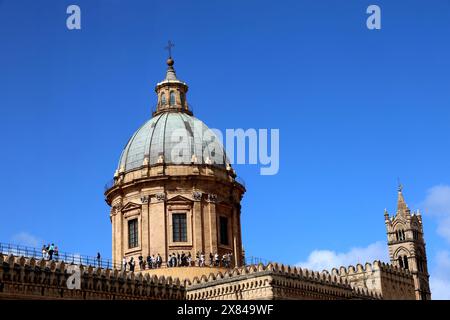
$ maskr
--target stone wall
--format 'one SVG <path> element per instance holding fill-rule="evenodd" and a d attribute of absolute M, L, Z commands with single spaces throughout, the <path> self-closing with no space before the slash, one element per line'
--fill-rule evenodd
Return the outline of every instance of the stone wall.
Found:
<path fill-rule="evenodd" d="M 395 266 L 378 261 L 374 261 L 373 264 L 367 263 L 364 266 L 360 264 L 346 268 L 342 267 L 333 269 L 331 273 L 334 276 L 338 276 L 345 279 L 355 287 L 360 288 L 366 288 L 375 291 L 383 297 L 383 299 L 393 299 L 397 300 L 401 299 L 412 300 L 416 298 L 415 293 L 414 280 L 412 274 L 407 270 L 401 269 Z"/>
<path fill-rule="evenodd" d="M 158 269 L 160 276 L 154 275 L 82 266 L 77 266 L 80 271 L 80 289 L 69 289 L 66 282 L 72 273 L 71 266 L 62 262 L 39 260 L 0 254 L 0 299 L 90 299 L 95 300 L 108 299 L 151 300 L 155 299 L 220 300 L 335 300 L 358 299 L 415 299 L 413 276 L 408 271 L 377 261 L 371 264 L 352 266 L 347 268 L 333 269 L 331 273 L 326 271 L 322 272 L 270 263 L 266 266 L 260 264 L 219 271 L 209 268 L 199 268 L 202 272 L 211 269 L 209 276 L 204 275 L 181 281 L 177 278 L 165 277 L 163 272 L 170 269 Z"/>
<path fill-rule="evenodd" d="M 132 256 L 137 262 L 137 257 L 160 254 L 164 265 L 170 254 L 177 252 L 191 253 L 194 258 L 197 252 L 203 252 L 207 255 L 217 252 L 221 255 L 232 252 L 232 266 L 242 266 L 241 212 L 240 201 L 245 190 L 226 169 L 208 165 L 172 165 L 158 164 L 150 167 L 147 166 L 120 174 L 115 180 L 115 184 L 105 193 L 107 203 L 111 206 L 110 217 L 112 228 L 112 247 L 114 263 L 119 264 L 125 256 L 128 261 Z M 186 214 L 186 239 L 174 241 L 173 236 L 173 214 Z M 129 246 L 128 224 L 132 219 L 137 221 L 138 238 L 137 245 Z M 220 217 L 227 218 L 227 241 L 220 241 Z"/>
<path fill-rule="evenodd" d="M 360 299 L 381 299 L 381 295 L 366 288 L 354 287 L 345 279 L 328 273 L 321 273 L 304 269 L 275 264 L 264 266 L 260 264 L 238 268 L 224 273 L 211 274 L 207 277 L 196 278 L 191 282 L 187 282 L 187 300 L 221 300 L 225 299 L 238 300 L 266 300 L 271 299 L 298 300 L 302 299 L 317 300 Z"/>
<path fill-rule="evenodd" d="M 185 299 L 185 284 L 176 279 L 137 274 L 130 272 L 123 272 L 116 270 L 105 269 L 82 266 L 78 266 L 81 274 L 81 289 L 68 289 L 67 280 L 71 274 L 68 269 L 70 265 L 60 262 L 43 260 L 29 259 L 23 257 L 7 256 L 0 254 L 0 299 L 77 299 L 108 300 L 125 299 L 129 300 L 180 299 Z"/>

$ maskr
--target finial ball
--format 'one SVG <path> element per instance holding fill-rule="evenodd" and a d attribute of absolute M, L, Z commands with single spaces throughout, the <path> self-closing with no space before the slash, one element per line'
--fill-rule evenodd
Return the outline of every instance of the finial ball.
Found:
<path fill-rule="evenodd" d="M 174 64 L 174 60 L 170 57 L 169 57 L 166 62 L 168 66 L 173 66 Z"/>

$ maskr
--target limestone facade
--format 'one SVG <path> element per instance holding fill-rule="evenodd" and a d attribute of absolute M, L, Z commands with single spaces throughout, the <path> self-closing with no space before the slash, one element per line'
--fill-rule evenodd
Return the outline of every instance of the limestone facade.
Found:
<path fill-rule="evenodd" d="M 124 256 L 128 259 L 133 256 L 136 262 L 138 256 L 156 255 L 160 254 L 164 262 L 168 259 L 169 254 L 175 252 L 190 252 L 194 258 L 198 251 L 206 253 L 217 252 L 221 255 L 229 252 L 233 253 L 233 265 L 240 266 L 242 262 L 242 248 L 240 214 L 240 199 L 244 189 L 232 178 L 218 168 L 205 165 L 187 166 L 161 165 L 150 168 L 143 168 L 126 174 L 108 191 L 107 196 L 108 201 L 111 205 L 110 219 L 112 224 L 113 256 L 114 261 L 119 265 Z M 181 212 L 186 214 L 186 241 L 180 242 L 172 242 L 173 215 Z M 137 218 L 138 232 L 138 245 L 132 248 L 128 246 L 128 227 L 129 221 Z M 228 244 L 221 243 L 218 232 L 220 217 L 225 217 L 228 222 Z"/>
<path fill-rule="evenodd" d="M 383 299 L 382 295 L 377 291 L 362 287 L 354 286 L 345 278 L 337 275 L 331 275 L 327 272 L 317 272 L 301 268 L 272 264 L 265 266 L 261 264 L 242 267 L 223 273 L 212 274 L 196 278 L 192 281 L 187 282 L 186 292 L 188 300 L 313 300 L 333 300 L 356 299 Z"/>
<path fill-rule="evenodd" d="M 367 262 L 364 266 L 360 264 L 354 266 L 336 268 L 332 269 L 331 274 L 346 280 L 355 287 L 361 288 L 365 288 L 377 293 L 385 299 L 390 300 L 416 300 L 414 281 L 412 274 L 407 270 L 402 269 L 395 266 L 378 261 L 374 261 L 373 265 Z"/>

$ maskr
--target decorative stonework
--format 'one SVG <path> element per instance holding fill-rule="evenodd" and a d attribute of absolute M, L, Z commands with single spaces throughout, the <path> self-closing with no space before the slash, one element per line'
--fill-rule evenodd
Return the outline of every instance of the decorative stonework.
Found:
<path fill-rule="evenodd" d="M 146 204 L 149 203 L 150 199 L 150 196 L 149 195 L 145 195 L 141 197 L 141 200 L 142 204 Z"/>
<path fill-rule="evenodd" d="M 207 201 L 210 202 L 216 202 L 217 200 L 217 195 L 215 194 L 208 194 L 208 196 Z"/>
<path fill-rule="evenodd" d="M 165 193 L 156 193 L 155 196 L 158 202 L 159 201 L 163 201 L 167 198 L 166 197 Z"/>
<path fill-rule="evenodd" d="M 114 206 L 113 209 L 114 214 L 119 214 L 121 211 L 122 207 L 123 206 L 119 204 L 119 205 Z"/>
<path fill-rule="evenodd" d="M 269 264 L 265 266 L 261 264 L 236 268 L 224 273 L 211 274 L 200 278 L 194 278 L 192 282 L 187 282 L 187 300 L 215 300 L 219 299 L 242 300 L 267 299 L 313 299 L 317 300 L 358 299 L 382 299 L 381 295 L 377 292 L 366 288 L 354 287 L 344 278 L 324 272 L 320 273 L 305 269 L 275 264 Z"/>
<path fill-rule="evenodd" d="M 200 192 L 197 191 L 193 192 L 193 197 L 194 201 L 201 201 L 202 197 L 203 194 Z"/>

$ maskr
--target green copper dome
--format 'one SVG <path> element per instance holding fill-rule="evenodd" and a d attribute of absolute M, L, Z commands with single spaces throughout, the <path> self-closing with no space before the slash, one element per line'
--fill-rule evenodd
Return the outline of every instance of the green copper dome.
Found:
<path fill-rule="evenodd" d="M 165 112 L 155 116 L 149 120 L 140 128 L 135 133 L 128 142 L 122 153 L 119 164 L 119 172 L 127 171 L 135 169 L 145 165 L 154 165 L 159 163 L 172 164 L 208 164 L 226 167 L 227 159 L 222 144 L 213 131 L 206 126 L 203 122 L 192 116 L 186 113 L 178 112 Z"/>
<path fill-rule="evenodd" d="M 164 80 L 157 84 L 155 90 L 157 97 L 157 108 L 152 118 L 134 133 L 123 150 L 119 163 L 118 172 L 125 172 L 145 166 L 151 166 L 159 164 L 205 164 L 219 166 L 230 169 L 222 144 L 213 131 L 207 127 L 204 123 L 193 116 L 186 99 L 187 84 L 178 79 L 175 72 L 173 59 L 169 58 L 166 62 L 168 66 Z"/>

